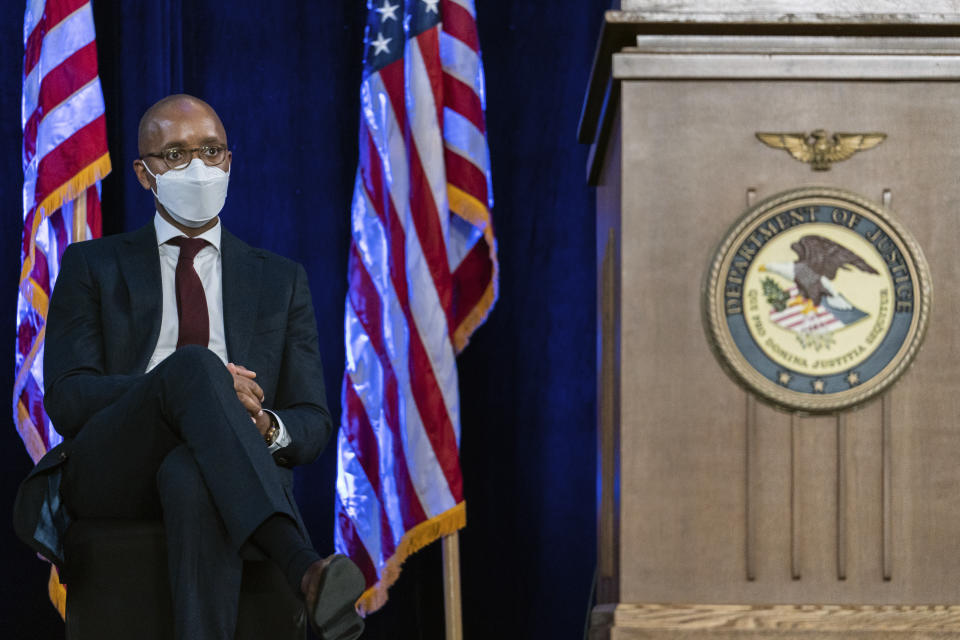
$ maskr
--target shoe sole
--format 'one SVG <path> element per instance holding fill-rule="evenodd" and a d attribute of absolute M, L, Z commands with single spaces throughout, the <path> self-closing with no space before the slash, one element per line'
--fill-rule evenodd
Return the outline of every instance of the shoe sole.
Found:
<path fill-rule="evenodd" d="M 364 622 L 356 612 L 355 604 L 365 589 L 365 579 L 357 566 L 347 556 L 337 555 L 332 558 L 322 574 L 318 589 L 317 601 L 312 614 L 312 620 L 315 630 L 322 640 L 354 640 L 363 632 Z"/>

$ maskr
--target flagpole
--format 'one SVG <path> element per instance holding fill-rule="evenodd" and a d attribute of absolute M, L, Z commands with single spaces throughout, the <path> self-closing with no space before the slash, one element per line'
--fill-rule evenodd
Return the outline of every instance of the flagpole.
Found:
<path fill-rule="evenodd" d="M 443 572 L 446 640 L 463 640 L 462 621 L 462 611 L 460 581 L 460 569 L 459 536 L 456 531 L 442 538 L 443 564 Z"/>

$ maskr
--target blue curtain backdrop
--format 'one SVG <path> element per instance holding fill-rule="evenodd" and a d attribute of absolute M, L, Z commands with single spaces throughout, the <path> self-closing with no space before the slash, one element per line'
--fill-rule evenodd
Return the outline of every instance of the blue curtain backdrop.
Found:
<path fill-rule="evenodd" d="M 594 198 L 584 179 L 585 149 L 575 143 L 575 128 L 606 0 L 569 3 L 477 0 L 479 29 L 486 69 L 488 121 L 501 271 L 499 303 L 459 360 L 462 403 L 462 461 L 468 505 L 468 527 L 461 535 L 465 638 L 580 638 L 595 564 L 595 363 Z M 304 263 L 310 277 L 332 412 L 339 416 L 339 390 L 343 367 L 342 324 L 352 182 L 355 168 L 364 2 L 161 0 L 122 3 L 94 0 L 101 77 L 105 91 L 109 144 L 115 171 L 103 183 L 104 233 L 135 229 L 152 219 L 152 201 L 131 174 L 138 119 L 146 107 L 167 93 L 184 91 L 207 99 L 223 117 L 234 156 L 231 187 L 222 222 L 241 238 Z M 20 101 L 23 1 L 0 2 L 0 203 L 0 295 L 9 310 L 0 316 L 0 389 L 11 390 L 21 221 Z M 45 596 L 45 566 L 14 538 L 10 524 L 0 527 L 4 571 L 0 583 L 0 636 L 10 640 L 63 638 L 63 627 Z M 388 605 L 368 620 L 367 639 L 443 638 L 439 544 L 410 559 Z M 297 495 L 315 542 L 323 553 L 332 548 L 334 455 L 332 446 L 320 461 L 297 472 Z M 0 429 L 3 481 L 0 512 L 10 514 L 15 488 L 31 464 L 9 418 Z"/>

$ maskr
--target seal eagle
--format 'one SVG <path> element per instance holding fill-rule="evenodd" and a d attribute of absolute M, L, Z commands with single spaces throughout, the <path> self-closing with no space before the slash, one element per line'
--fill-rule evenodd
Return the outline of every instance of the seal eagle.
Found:
<path fill-rule="evenodd" d="M 789 303 L 790 305 L 804 304 L 804 313 L 809 313 L 817 308 L 825 297 L 828 306 L 838 310 L 849 310 L 853 308 L 852 304 L 837 290 L 832 281 L 840 268 L 849 270 L 851 266 L 869 274 L 879 273 L 852 251 L 829 239 L 818 235 L 807 235 L 792 244 L 791 248 L 799 258 L 794 262 L 780 262 L 768 263 L 760 267 L 760 271 L 768 271 L 793 281 L 803 299 Z"/>

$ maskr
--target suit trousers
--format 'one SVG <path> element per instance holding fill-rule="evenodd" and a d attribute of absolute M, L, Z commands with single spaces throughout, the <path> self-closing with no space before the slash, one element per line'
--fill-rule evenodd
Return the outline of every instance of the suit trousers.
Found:
<path fill-rule="evenodd" d="M 72 518 L 163 519 L 166 535 L 176 638 L 196 640 L 233 639 L 242 571 L 241 550 L 256 527 L 273 514 L 284 514 L 298 522 L 283 486 L 282 477 L 258 430 L 236 395 L 231 374 L 213 352 L 200 346 L 186 346 L 178 350 L 154 369 L 138 378 L 121 397 L 92 416 L 75 437 L 71 454 L 65 465 L 61 493 Z"/>

